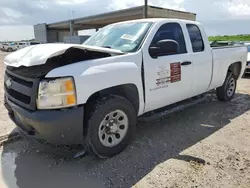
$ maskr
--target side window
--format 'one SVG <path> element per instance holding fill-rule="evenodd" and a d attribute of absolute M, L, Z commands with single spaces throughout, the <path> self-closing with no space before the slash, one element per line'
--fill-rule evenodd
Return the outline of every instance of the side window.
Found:
<path fill-rule="evenodd" d="M 151 45 L 151 47 L 154 47 L 158 41 L 167 39 L 174 40 L 179 44 L 179 50 L 178 54 L 180 54 L 187 53 L 186 46 L 182 30 L 179 24 L 177 23 L 167 23 L 163 25 L 158 29 L 158 30 L 153 39 Z"/>
<path fill-rule="evenodd" d="M 187 28 L 190 38 L 193 50 L 193 52 L 200 52 L 204 51 L 205 47 L 204 48 L 204 44 L 200 30 L 198 27 L 198 26 L 191 24 L 187 24 Z"/>

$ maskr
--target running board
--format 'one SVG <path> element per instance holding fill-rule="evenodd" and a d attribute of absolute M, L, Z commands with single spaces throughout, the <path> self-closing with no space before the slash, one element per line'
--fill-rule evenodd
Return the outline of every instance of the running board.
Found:
<path fill-rule="evenodd" d="M 195 105 L 197 104 L 208 100 L 208 95 L 204 94 L 203 95 L 197 96 L 193 98 L 189 99 L 173 104 L 166 107 L 161 108 L 154 111 L 148 112 L 145 114 L 139 117 L 138 116 L 138 120 L 145 121 L 152 121 L 163 117 L 173 113 L 176 112 L 181 111 L 185 109 Z"/>

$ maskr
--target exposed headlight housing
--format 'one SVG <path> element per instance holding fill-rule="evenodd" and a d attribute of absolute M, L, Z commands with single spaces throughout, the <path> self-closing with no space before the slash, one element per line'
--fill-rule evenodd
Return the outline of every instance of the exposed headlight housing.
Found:
<path fill-rule="evenodd" d="M 37 102 L 37 108 L 40 109 L 55 109 L 69 107 L 76 105 L 76 97 L 75 86 L 73 78 L 69 77 L 65 78 L 61 78 L 52 80 L 44 80 L 40 82 L 39 86 Z"/>

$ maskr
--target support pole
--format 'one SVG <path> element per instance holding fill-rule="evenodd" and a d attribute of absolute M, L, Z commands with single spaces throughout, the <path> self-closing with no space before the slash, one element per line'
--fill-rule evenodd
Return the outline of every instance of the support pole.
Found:
<path fill-rule="evenodd" d="M 73 36 L 74 34 L 74 24 L 72 20 L 70 20 L 70 36 Z"/>
<path fill-rule="evenodd" d="M 144 13 L 143 17 L 146 18 L 148 18 L 148 0 L 144 0 L 145 4 L 144 2 Z"/>

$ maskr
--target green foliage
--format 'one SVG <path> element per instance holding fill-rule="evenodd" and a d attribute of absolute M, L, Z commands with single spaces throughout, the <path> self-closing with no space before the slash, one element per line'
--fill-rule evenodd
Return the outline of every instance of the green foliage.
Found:
<path fill-rule="evenodd" d="M 231 36 L 226 35 L 222 36 L 211 36 L 209 37 L 209 41 L 250 41 L 250 35 L 233 35 Z"/>

